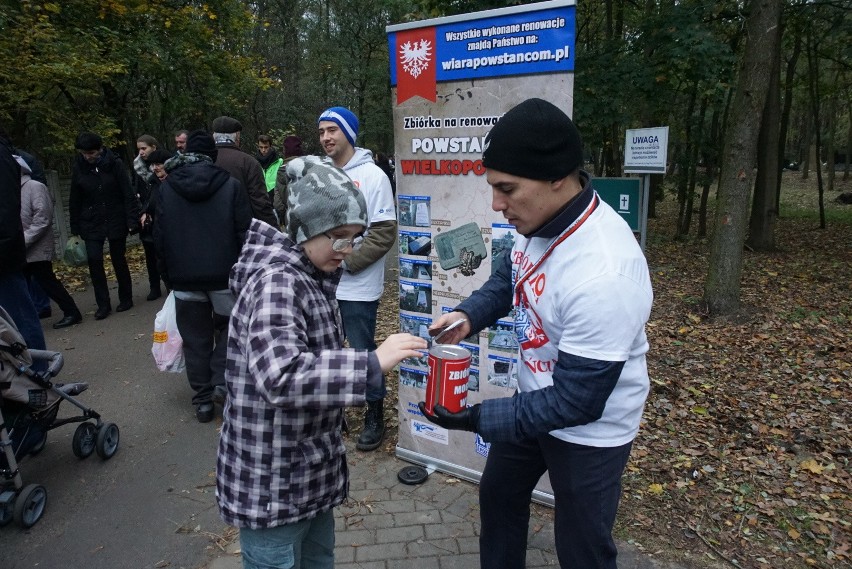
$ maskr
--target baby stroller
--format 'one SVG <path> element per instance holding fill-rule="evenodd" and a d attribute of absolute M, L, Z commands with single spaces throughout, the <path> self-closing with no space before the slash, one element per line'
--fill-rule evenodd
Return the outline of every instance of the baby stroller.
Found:
<path fill-rule="evenodd" d="M 109 459 L 116 453 L 119 442 L 119 428 L 113 423 L 104 423 L 97 412 L 79 403 L 73 398 L 89 388 L 87 383 L 58 384 L 51 381 L 63 368 L 62 353 L 43 350 L 28 349 L 16 326 L 5 310 L 0 306 L 0 528 L 14 520 L 24 528 L 32 527 L 42 517 L 47 501 L 46 489 L 40 484 L 24 485 L 17 464 L 26 455 L 34 455 L 45 448 L 48 431 L 69 423 L 80 423 L 72 439 L 72 450 L 77 458 L 85 458 L 95 452 L 103 459 Z M 82 411 L 82 415 L 58 419 L 59 405 L 64 399 Z M 47 370 L 36 371 L 46 364 Z M 39 366 L 34 362 L 45 362 Z"/>

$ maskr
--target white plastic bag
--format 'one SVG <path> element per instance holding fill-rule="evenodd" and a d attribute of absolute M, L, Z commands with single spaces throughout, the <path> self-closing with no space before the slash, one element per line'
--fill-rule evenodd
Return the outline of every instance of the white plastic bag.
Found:
<path fill-rule="evenodd" d="M 174 292 L 170 292 L 162 308 L 156 315 L 154 327 L 152 353 L 159 371 L 178 373 L 185 371 L 185 361 L 182 348 L 182 340 L 176 324 L 176 313 Z"/>

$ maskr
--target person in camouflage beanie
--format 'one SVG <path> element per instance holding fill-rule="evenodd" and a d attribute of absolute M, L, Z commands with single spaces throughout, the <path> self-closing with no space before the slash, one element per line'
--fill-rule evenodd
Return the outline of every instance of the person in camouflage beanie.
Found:
<path fill-rule="evenodd" d="M 239 528 L 240 548 L 244 567 L 269 567 L 270 551 L 276 567 L 334 567 L 334 508 L 346 500 L 349 482 L 343 431 L 345 407 L 365 405 L 368 392 L 382 386 L 384 375 L 406 357 L 419 357 L 427 345 L 425 340 L 407 333 L 391 334 L 380 346 L 371 351 L 344 346 L 343 326 L 336 297 L 344 260 L 357 248 L 367 224 L 366 202 L 345 173 L 330 165 L 301 157 L 287 167 L 290 183 L 287 234 L 257 219 L 251 222 L 237 263 L 231 268 L 229 285 L 237 300 L 230 316 L 226 371 L 227 397 L 217 458 L 217 503 L 222 520 Z"/>
<path fill-rule="evenodd" d="M 317 157 L 308 156 L 294 159 L 286 167 L 289 191 L 286 232 L 295 243 L 300 244 L 335 227 L 352 224 L 367 226 L 366 203 L 362 195 L 343 171 L 329 164 L 321 162 Z"/>

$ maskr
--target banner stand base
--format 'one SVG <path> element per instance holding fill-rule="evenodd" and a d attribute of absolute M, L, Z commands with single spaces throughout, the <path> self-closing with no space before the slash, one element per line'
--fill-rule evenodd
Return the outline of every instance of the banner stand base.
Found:
<path fill-rule="evenodd" d="M 478 484 L 481 477 L 481 473 L 477 471 L 458 465 L 437 459 L 433 457 L 420 454 L 397 445 L 395 454 L 397 458 L 431 469 L 455 476 L 461 479 Z M 550 507 L 554 507 L 555 503 L 553 495 L 537 490 L 533 490 L 532 501 Z"/>

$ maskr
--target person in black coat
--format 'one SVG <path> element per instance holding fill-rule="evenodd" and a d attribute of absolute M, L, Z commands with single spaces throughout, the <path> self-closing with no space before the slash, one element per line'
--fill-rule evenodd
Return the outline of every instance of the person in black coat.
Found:
<path fill-rule="evenodd" d="M 112 309 L 108 285 L 103 262 L 104 241 L 108 239 L 110 255 L 118 284 L 119 305 L 115 308 L 118 313 L 133 307 L 131 277 L 126 258 L 126 239 L 129 233 L 138 232 L 140 213 L 139 203 L 132 190 L 128 173 L 122 161 L 108 149 L 103 147 L 102 138 L 94 133 L 83 132 L 76 138 L 75 147 L 79 152 L 73 164 L 69 203 L 71 233 L 85 239 L 90 274 L 98 307 L 95 313 L 95 320 L 105 319 Z"/>
<path fill-rule="evenodd" d="M 189 134 L 185 151 L 166 162 L 167 176 L 157 191 L 154 221 L 154 239 L 161 277 L 174 294 L 177 327 L 182 339 L 188 382 L 195 393 L 192 399 L 199 422 L 210 422 L 214 416 L 213 399 L 223 402 L 225 391 L 225 366 L 229 316 L 236 300 L 228 287 L 229 274 L 238 257 L 252 217 L 251 203 L 241 183 L 225 170 L 213 163 L 218 151 L 211 134 L 197 129 Z"/>
<path fill-rule="evenodd" d="M 29 349 L 45 349 L 45 340 L 38 316 L 29 293 L 23 270 L 26 263 L 26 251 L 25 238 L 21 218 L 21 169 L 13 155 L 13 148 L 5 131 L 0 126 L 0 304 L 15 322 Z"/>
<path fill-rule="evenodd" d="M 153 210 L 153 204 L 152 197 L 161 182 L 151 167 L 153 163 L 151 159 L 155 154 L 161 155 L 163 152 L 167 155 L 165 159 L 160 158 L 160 164 L 171 157 L 171 153 L 158 148 L 159 143 L 151 135 L 142 135 L 136 140 L 138 154 L 133 163 L 134 171 L 136 175 L 132 176 L 135 195 L 141 204 L 140 231 L 140 240 L 143 246 L 149 283 L 149 293 L 145 300 L 152 301 L 161 297 L 162 293 L 160 285 L 161 278 L 157 266 L 157 262 L 152 233 L 152 218 L 148 214 L 148 209 Z"/>

